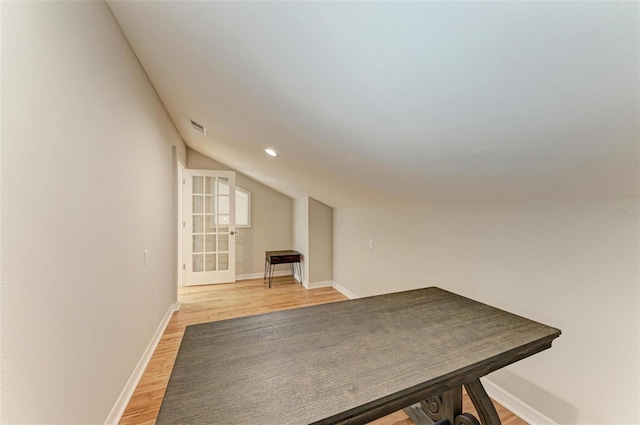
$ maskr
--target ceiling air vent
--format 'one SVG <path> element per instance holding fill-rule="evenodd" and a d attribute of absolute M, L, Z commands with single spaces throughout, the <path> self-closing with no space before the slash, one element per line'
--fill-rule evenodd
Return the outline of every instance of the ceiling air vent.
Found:
<path fill-rule="evenodd" d="M 207 134 L 205 126 L 194 121 L 190 119 L 191 126 L 196 130 L 205 135 Z"/>

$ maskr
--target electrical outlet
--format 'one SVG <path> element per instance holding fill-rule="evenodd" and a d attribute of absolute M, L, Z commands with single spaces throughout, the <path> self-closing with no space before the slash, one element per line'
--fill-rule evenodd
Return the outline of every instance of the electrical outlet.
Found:
<path fill-rule="evenodd" d="M 144 251 L 144 265 L 147 265 L 149 262 L 149 251 L 150 250 L 146 249 Z"/>
<path fill-rule="evenodd" d="M 374 239 L 369 239 L 369 248 L 372 249 L 374 248 Z"/>

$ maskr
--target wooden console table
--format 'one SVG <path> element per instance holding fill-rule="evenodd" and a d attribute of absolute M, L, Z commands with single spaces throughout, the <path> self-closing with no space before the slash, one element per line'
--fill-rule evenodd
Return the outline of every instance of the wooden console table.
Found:
<path fill-rule="evenodd" d="M 268 279 L 270 289 L 272 285 L 273 273 L 276 264 L 290 264 L 292 274 L 294 278 L 297 270 L 299 278 L 298 281 L 302 284 L 303 279 L 302 274 L 301 259 L 302 255 L 299 252 L 291 250 L 285 250 L 281 251 L 265 251 L 265 264 L 264 279 Z"/>
<path fill-rule="evenodd" d="M 561 334 L 559 330 L 437 288 L 422 289 L 189 326 L 187 326 L 157 421 L 157 425 L 192 424 L 333 425 L 364 424 L 417 403 L 423 407 L 410 413 L 427 424 L 445 417 L 453 424 L 478 425 L 478 420 L 472 415 L 461 411 L 461 386 L 466 387 L 484 425 L 501 424 L 497 414 L 478 378 L 551 347 L 552 341 Z"/>

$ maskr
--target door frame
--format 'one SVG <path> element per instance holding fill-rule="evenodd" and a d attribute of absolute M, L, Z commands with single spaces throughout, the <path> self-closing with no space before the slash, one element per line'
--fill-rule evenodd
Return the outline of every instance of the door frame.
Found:
<path fill-rule="evenodd" d="M 184 287 L 186 281 L 185 277 L 186 273 L 186 255 L 185 250 L 186 232 L 185 209 L 185 191 L 186 179 L 185 174 L 186 166 L 182 160 L 178 156 L 177 161 L 177 214 L 178 218 L 177 223 L 177 287 Z"/>

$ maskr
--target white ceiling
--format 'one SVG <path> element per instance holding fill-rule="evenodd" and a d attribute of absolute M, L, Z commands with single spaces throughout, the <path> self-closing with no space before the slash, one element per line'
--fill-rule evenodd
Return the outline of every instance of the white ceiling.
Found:
<path fill-rule="evenodd" d="M 111 1 L 110 7 L 188 146 L 289 195 L 309 195 L 332 206 L 373 205 L 418 202 L 442 202 L 621 195 L 638 195 L 639 177 L 639 3 L 585 2 L 158 2 Z M 207 137 L 195 132 L 189 124 L 189 117 L 207 126 Z M 274 160 L 263 153 L 266 147 L 274 147 L 281 155 Z"/>

